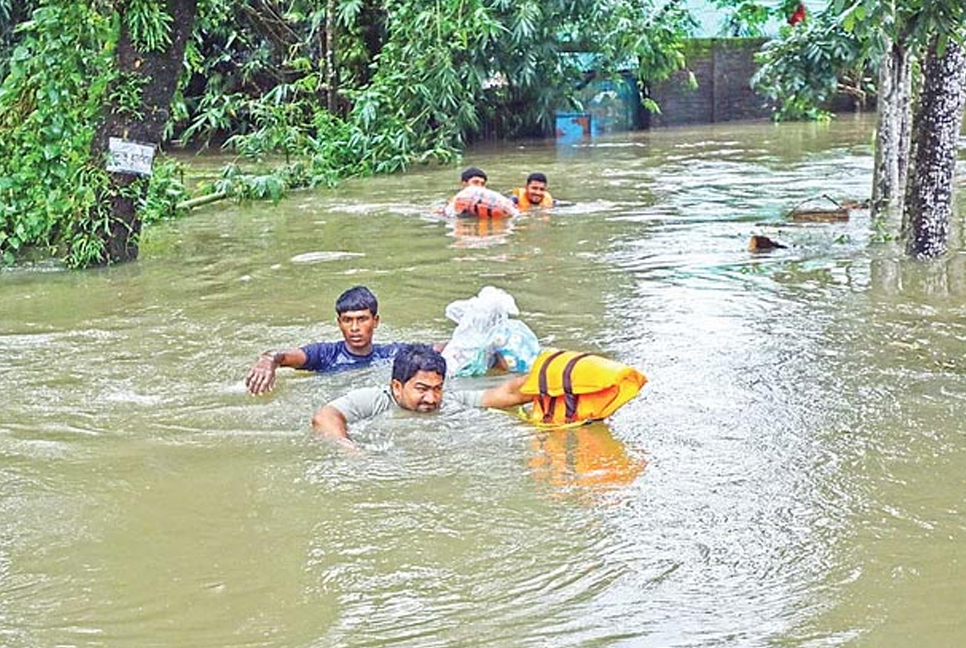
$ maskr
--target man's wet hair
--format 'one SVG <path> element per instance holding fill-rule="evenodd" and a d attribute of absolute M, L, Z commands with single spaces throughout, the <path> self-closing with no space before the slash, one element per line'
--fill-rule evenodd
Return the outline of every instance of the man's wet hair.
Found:
<path fill-rule="evenodd" d="M 374 316 L 378 314 L 378 302 L 376 296 L 366 287 L 361 285 L 352 287 L 344 292 L 338 297 L 335 307 L 338 316 L 346 312 L 368 310 Z"/>
<path fill-rule="evenodd" d="M 545 184 L 548 184 L 547 176 L 543 173 L 539 172 L 534 172 L 529 175 L 526 180 L 526 184 L 528 185 L 533 182 L 541 182 Z"/>
<path fill-rule="evenodd" d="M 484 181 L 488 180 L 487 174 L 482 170 L 476 167 L 470 167 L 461 172 L 461 181 L 465 183 L 471 181 L 469 180 L 475 177 L 481 177 Z"/>
<path fill-rule="evenodd" d="M 420 371 L 436 373 L 445 378 L 446 372 L 446 359 L 429 344 L 407 344 L 401 347 L 394 358 L 392 373 L 392 379 L 404 384 Z"/>

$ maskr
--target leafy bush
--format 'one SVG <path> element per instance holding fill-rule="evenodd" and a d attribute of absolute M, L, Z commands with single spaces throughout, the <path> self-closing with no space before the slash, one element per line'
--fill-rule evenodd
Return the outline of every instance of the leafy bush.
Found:
<path fill-rule="evenodd" d="M 22 41 L 16 46 L 9 61 L 9 72 L 0 88 L 0 251 L 4 263 L 11 263 L 18 252 L 29 246 L 53 247 L 58 243 L 68 221 L 76 214 L 86 212 L 93 197 L 80 172 L 88 161 L 97 116 L 104 101 L 110 77 L 110 56 L 104 46 L 113 30 L 110 21 L 90 7 L 80 3 L 52 3 L 35 11 L 32 20 L 21 25 Z"/>
<path fill-rule="evenodd" d="M 831 115 L 824 106 L 837 92 L 845 92 L 863 98 L 874 93 L 874 75 L 863 55 L 863 49 L 858 37 L 842 28 L 831 13 L 821 13 L 793 27 L 783 28 L 781 37 L 767 43 L 757 57 L 761 67 L 752 80 L 753 88 L 777 102 L 779 108 L 775 116 L 777 120 L 814 120 L 829 119 Z"/>

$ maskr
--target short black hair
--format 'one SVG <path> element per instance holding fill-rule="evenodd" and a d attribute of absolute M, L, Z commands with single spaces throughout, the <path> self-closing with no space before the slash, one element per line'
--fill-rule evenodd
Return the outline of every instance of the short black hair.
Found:
<path fill-rule="evenodd" d="M 420 371 L 436 373 L 445 378 L 447 366 L 445 358 L 429 344 L 406 344 L 401 347 L 394 358 L 392 373 L 392 379 L 404 384 Z"/>
<path fill-rule="evenodd" d="M 482 170 L 476 167 L 469 167 L 462 172 L 461 177 L 461 182 L 467 182 L 474 177 L 481 177 L 484 181 L 488 180 L 487 174 Z"/>
<path fill-rule="evenodd" d="M 351 288 L 343 292 L 336 301 L 335 308 L 337 316 L 349 311 L 356 311 L 369 310 L 373 316 L 378 315 L 378 302 L 376 297 L 367 287 L 359 285 Z"/>
<path fill-rule="evenodd" d="M 534 172 L 529 175 L 526 180 L 526 185 L 528 185 L 532 182 L 541 182 L 545 184 L 548 184 L 547 176 L 543 173 L 539 172 Z"/>

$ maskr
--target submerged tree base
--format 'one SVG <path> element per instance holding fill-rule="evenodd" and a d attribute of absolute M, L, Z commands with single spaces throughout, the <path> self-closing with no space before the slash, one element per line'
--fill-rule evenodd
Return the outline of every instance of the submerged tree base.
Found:
<path fill-rule="evenodd" d="M 909 255 L 922 259 L 939 257 L 947 253 L 952 209 L 952 192 L 959 138 L 966 99 L 966 49 L 951 39 L 941 51 L 938 37 L 932 41 L 924 66 L 920 103 L 914 126 L 913 152 L 914 167 L 911 173 L 905 203 L 904 218 L 907 235 L 906 250 Z"/>

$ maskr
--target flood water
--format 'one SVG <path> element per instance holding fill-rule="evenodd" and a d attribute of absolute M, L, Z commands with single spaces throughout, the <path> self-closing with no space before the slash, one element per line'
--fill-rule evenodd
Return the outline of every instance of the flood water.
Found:
<path fill-rule="evenodd" d="M 554 195 L 575 205 L 490 225 L 440 220 L 431 213 L 457 186 L 459 168 L 418 168 L 405 175 L 346 182 L 334 191 L 297 192 L 278 205 L 217 203 L 148 230 L 138 263 L 102 270 L 67 273 L 49 265 L 0 272 L 0 645 L 11 648 L 88 647 L 467 647 L 956 646 L 966 642 L 966 269 L 960 203 L 950 256 L 937 263 L 911 263 L 895 243 L 877 241 L 862 210 L 845 223 L 789 224 L 783 212 L 816 196 L 865 199 L 871 181 L 871 121 L 843 117 L 830 125 L 745 124 L 635 133 L 566 147 L 534 141 L 471 150 L 463 162 L 486 168 L 493 188 L 509 190 L 534 169 L 547 172 Z M 598 352 L 639 368 L 651 382 L 608 422 L 566 431 L 541 431 L 500 410 L 388 415 L 352 429 L 364 451 L 357 457 L 312 439 L 308 423 L 315 408 L 353 387 L 388 383 L 388 366 L 321 377 L 281 369 L 277 389 L 269 397 L 248 397 L 241 380 L 260 351 L 338 337 L 332 305 L 339 292 L 361 282 L 380 296 L 379 340 L 445 341 L 454 330 L 443 309 L 491 284 L 509 291 L 543 345 Z M 766 234 L 789 247 L 760 255 L 746 250 L 750 234 Z M 499 378 L 458 379 L 471 388 Z"/>

